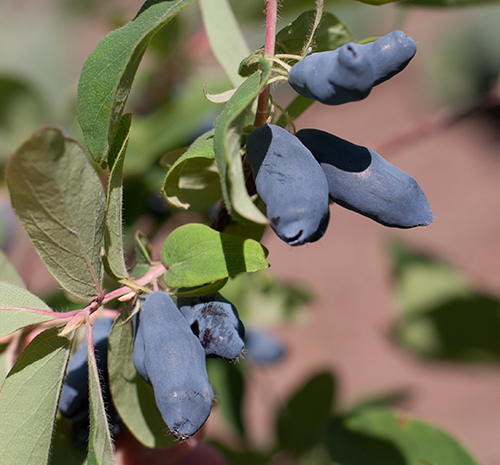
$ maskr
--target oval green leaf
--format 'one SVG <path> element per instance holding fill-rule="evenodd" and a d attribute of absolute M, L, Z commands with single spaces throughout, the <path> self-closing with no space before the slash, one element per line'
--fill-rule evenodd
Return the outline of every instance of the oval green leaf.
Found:
<path fill-rule="evenodd" d="M 0 281 L 0 338 L 26 326 L 40 323 L 54 319 L 55 317 L 44 312 L 52 312 L 51 308 L 46 305 L 43 301 L 25 289 L 10 283 Z"/>
<path fill-rule="evenodd" d="M 127 427 L 138 440 L 147 447 L 163 449 L 171 447 L 175 442 L 174 437 L 167 433 L 167 428 L 156 405 L 153 389 L 139 375 L 135 369 L 133 362 L 132 355 L 134 340 L 131 322 L 125 323 L 127 319 L 126 312 L 122 312 L 115 321 L 109 337 L 108 368 L 111 392 L 114 403 L 121 418 Z"/>
<path fill-rule="evenodd" d="M 46 465 L 49 461 L 52 436 L 54 428 L 54 421 L 57 411 L 59 398 L 64 376 L 70 353 L 70 340 L 66 337 L 58 337 L 58 328 L 53 328 L 43 332 L 34 338 L 22 353 L 5 380 L 0 393 L 0 465 L 24 464 L 37 465 Z"/>
<path fill-rule="evenodd" d="M 86 300 L 94 298 L 101 293 L 102 266 L 100 256 L 103 234 L 105 207 L 104 191 L 99 177 L 82 149 L 77 142 L 64 136 L 60 130 L 53 128 L 45 128 L 36 133 L 21 146 L 11 159 L 7 169 L 7 180 L 13 208 L 20 222 L 43 261 L 51 273 L 65 289 L 78 297 Z"/>
<path fill-rule="evenodd" d="M 240 152 L 242 132 L 246 117 L 250 111 L 253 103 L 266 84 L 270 73 L 270 66 L 266 59 L 260 59 L 259 63 L 262 71 L 257 71 L 244 82 L 236 91 L 226 105 L 223 111 L 215 121 L 215 129 L 214 146 L 215 156 L 221 180 L 221 185 L 225 204 L 231 216 L 239 222 L 245 223 L 252 222 L 262 224 L 267 224 L 268 220 L 253 203 L 246 189 Z"/>
<path fill-rule="evenodd" d="M 130 92 L 137 69 L 151 39 L 157 31 L 194 0 L 148 0 L 143 5 L 135 18 L 124 26 L 105 36 L 85 61 L 79 81 L 77 99 L 77 108 L 78 118 L 85 140 L 94 160 L 98 162 L 105 161 L 111 144 L 114 139 L 123 110 Z"/>
<path fill-rule="evenodd" d="M 167 269 L 164 278 L 167 285 L 171 288 L 182 288 L 199 286 L 233 276 L 243 272 L 252 272 L 267 268 L 269 265 L 265 259 L 267 255 L 267 251 L 261 244 L 254 240 L 221 233 L 201 224 L 190 224 L 179 227 L 168 236 L 163 245 L 161 254 L 163 263 Z"/>

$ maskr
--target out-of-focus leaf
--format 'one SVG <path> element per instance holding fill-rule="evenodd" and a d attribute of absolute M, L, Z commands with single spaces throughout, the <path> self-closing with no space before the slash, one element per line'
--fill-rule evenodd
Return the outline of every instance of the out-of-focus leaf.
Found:
<path fill-rule="evenodd" d="M 128 273 L 124 258 L 123 237 L 122 207 L 123 201 L 123 165 L 130 132 L 131 120 L 131 115 L 127 114 L 122 117 L 113 143 L 110 150 L 109 161 L 111 169 L 108 185 L 106 213 L 104 235 L 104 250 L 103 261 L 109 274 L 116 279 L 124 278 L 128 278 Z"/>
<path fill-rule="evenodd" d="M 213 130 L 198 137 L 185 153 L 176 160 L 167 173 L 162 192 L 167 201 L 176 207 L 187 209 L 193 206 L 195 210 L 203 210 L 214 204 L 221 196 L 220 181 L 216 165 L 213 144 Z"/>
<path fill-rule="evenodd" d="M 356 0 L 358 1 L 362 3 L 363 3 L 376 6 L 384 5 L 388 3 L 392 3 L 400 1 L 401 0 Z"/>
<path fill-rule="evenodd" d="M 0 281 L 8 282 L 24 288 L 26 287 L 23 280 L 17 271 L 2 250 L 0 250 Z M 0 296 L 0 303 L 2 300 Z"/>
<path fill-rule="evenodd" d="M 219 359 L 207 359 L 207 368 L 210 381 L 218 397 L 216 408 L 220 410 L 226 420 L 237 431 L 242 438 L 245 434 L 242 414 L 242 407 L 245 391 L 245 380 L 241 368 L 236 364 L 231 364 L 226 361 Z"/>
<path fill-rule="evenodd" d="M 58 337 L 58 328 L 52 328 L 43 332 L 34 338 L 22 353 L 5 380 L 0 393 L 0 451 L 0 465 L 7 465 L 17 464 L 46 465 L 49 461 L 50 450 L 55 418 L 57 411 L 59 398 L 63 380 L 70 353 L 70 340 L 66 337 Z"/>
<path fill-rule="evenodd" d="M 413 465 L 480 465 L 477 461 L 471 456 L 459 442 L 446 433 L 437 428 L 403 413 L 381 408 L 361 410 L 342 419 L 332 419 L 327 427 L 325 442 L 333 461 L 341 465 Z"/>
<path fill-rule="evenodd" d="M 136 262 L 130 273 L 134 279 L 138 279 L 145 275 L 153 266 L 152 264 L 151 253 L 152 255 L 151 247 L 146 236 L 140 231 L 136 231 L 135 236 L 135 260 Z"/>
<path fill-rule="evenodd" d="M 205 225 L 192 223 L 179 227 L 168 236 L 163 245 L 161 254 L 163 263 L 167 269 L 164 278 L 167 285 L 171 288 L 182 288 L 199 286 L 233 276 L 243 272 L 252 272 L 267 268 L 269 266 L 265 259 L 268 251 L 259 243 L 255 241 L 218 232 Z"/>
<path fill-rule="evenodd" d="M 253 222 L 267 225 L 268 220 L 253 203 L 246 190 L 240 151 L 241 145 L 241 138 L 246 117 L 259 93 L 265 86 L 270 73 L 270 66 L 266 59 L 260 59 L 260 65 L 263 71 L 258 71 L 248 78 L 237 90 L 228 102 L 220 116 L 216 119 L 214 143 L 215 156 L 221 180 L 222 190 L 226 207 L 233 218 L 238 221 L 244 223 Z"/>
<path fill-rule="evenodd" d="M 435 259 L 417 254 L 396 244 L 393 248 L 395 264 L 395 280 L 398 308 L 401 313 L 401 318 L 395 326 L 393 335 L 396 341 L 407 349 L 421 356 L 432 358 L 473 362 L 500 362 L 500 342 L 498 335 L 500 328 L 500 301 L 496 298 L 474 291 L 458 273 L 446 264 Z"/>
<path fill-rule="evenodd" d="M 453 8 L 460 7 L 473 7 L 478 6 L 495 4 L 499 3 L 499 0 L 404 0 L 400 3 L 403 5 L 419 6 L 432 7 L 449 7 Z M 367 3 L 372 3 L 370 2 L 364 2 Z"/>
<path fill-rule="evenodd" d="M 101 293 L 102 266 L 100 256 L 104 225 L 105 203 L 103 188 L 99 177 L 82 149 L 74 140 L 64 137 L 60 130 L 53 128 L 45 128 L 36 133 L 21 146 L 11 159 L 7 171 L 7 181 L 14 211 L 43 261 L 51 273 L 66 290 L 83 299 L 92 299 Z"/>
<path fill-rule="evenodd" d="M 298 390 L 281 410 L 277 420 L 277 432 L 281 447 L 289 450 L 299 455 L 320 441 L 322 431 L 330 414 L 333 402 L 335 384 L 331 373 L 320 373 L 312 378 L 302 387 Z"/>
<path fill-rule="evenodd" d="M 123 324 L 127 318 L 126 312 L 122 312 L 115 321 L 109 339 L 108 368 L 112 398 L 122 420 L 135 437 L 143 444 L 148 447 L 162 449 L 171 447 L 175 442 L 174 438 L 167 432 L 168 430 L 157 408 L 152 387 L 143 381 L 135 369 L 132 358 L 133 344 L 133 330 L 130 322 Z"/>
<path fill-rule="evenodd" d="M 451 298 L 428 309 L 424 312 L 403 317 L 396 326 L 394 330 L 394 336 L 396 341 L 407 349 L 421 356 L 430 358 L 483 363 L 488 362 L 500 363 L 500 340 L 498 336 L 500 329 L 500 303 L 498 299 L 478 294 L 468 296 Z"/>
<path fill-rule="evenodd" d="M 23 327 L 51 320 L 56 317 L 48 313 L 53 311 L 43 301 L 25 289 L 10 283 L 0 281 L 0 337 L 5 336 Z"/>
<path fill-rule="evenodd" d="M 88 462 L 92 465 L 114 465 L 113 453 L 113 449 L 101 387 L 99 374 L 96 361 L 93 342 L 92 329 L 89 322 L 87 325 L 87 348 L 89 383 L 89 415 L 90 421 L 88 447 Z"/>
<path fill-rule="evenodd" d="M 98 162 L 104 161 L 113 140 L 139 64 L 153 35 L 177 14 L 195 0 L 147 0 L 132 21 L 105 36 L 85 61 L 79 81 L 77 106 L 78 118 L 87 144 L 94 160 Z"/>
<path fill-rule="evenodd" d="M 247 56 L 250 52 L 243 35 L 237 23 L 228 0 L 200 0 L 200 5 L 204 27 L 210 43 L 212 51 L 224 70 L 227 76 L 234 86 L 239 86 L 243 81 L 238 72 L 239 65 L 242 59 Z"/>

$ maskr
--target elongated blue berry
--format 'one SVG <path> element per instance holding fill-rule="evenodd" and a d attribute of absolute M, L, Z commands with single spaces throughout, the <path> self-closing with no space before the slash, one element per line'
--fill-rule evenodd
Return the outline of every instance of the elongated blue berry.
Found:
<path fill-rule="evenodd" d="M 218 293 L 200 297 L 178 297 L 178 305 L 181 312 L 187 320 L 193 332 L 199 339 L 201 344 L 205 350 L 206 356 L 215 356 L 229 360 L 235 360 L 239 358 L 244 348 L 243 336 L 245 332 L 243 324 L 239 318 L 235 307 Z"/>
<path fill-rule="evenodd" d="M 332 51 L 314 53 L 294 65 L 290 71 L 288 80 L 293 89 L 298 93 L 304 96 L 329 105 L 337 105 L 363 99 L 369 94 L 373 86 L 380 84 L 404 69 L 416 52 L 415 42 L 401 31 L 394 31 L 373 42 L 365 44 L 348 43 Z"/>
<path fill-rule="evenodd" d="M 386 226 L 405 228 L 429 225 L 434 219 L 427 198 L 414 178 L 388 162 L 374 151 L 368 148 L 356 145 L 326 132 L 314 129 L 304 129 L 299 131 L 296 136 L 307 146 L 320 163 L 326 175 L 331 199 L 340 205 L 370 218 Z"/>
<path fill-rule="evenodd" d="M 262 125 L 255 130 L 247 137 L 247 156 L 254 176 L 257 192 L 267 208 L 267 216 L 273 229 L 282 240 L 293 246 L 315 241 L 322 237 L 327 227 L 329 219 L 328 194 L 328 185 L 322 169 L 308 149 L 294 136 L 281 127 L 274 125 Z"/>
<path fill-rule="evenodd" d="M 205 362 L 205 352 L 198 339 L 192 332 L 190 326 L 171 298 L 165 292 L 153 292 L 147 296 L 139 312 L 138 334 L 142 335 L 143 346 L 134 346 L 134 351 L 143 349 L 144 362 L 137 365 L 138 356 L 134 356 L 134 362 L 138 371 L 144 370 L 147 379 L 153 387 L 156 403 L 163 419 L 171 432 L 177 439 L 186 440 L 198 431 L 209 416 L 213 398 L 213 391 L 208 379 Z"/>

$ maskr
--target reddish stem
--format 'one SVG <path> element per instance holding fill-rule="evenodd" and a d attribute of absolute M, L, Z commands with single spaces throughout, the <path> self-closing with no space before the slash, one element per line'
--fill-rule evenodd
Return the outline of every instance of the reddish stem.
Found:
<path fill-rule="evenodd" d="M 267 0 L 266 17 L 266 33 L 264 50 L 265 56 L 274 56 L 275 50 L 275 46 L 276 26 L 277 20 L 278 0 Z M 263 125 L 266 121 L 268 116 L 269 100 L 269 89 L 267 85 L 261 92 L 259 96 L 257 110 L 254 125 L 256 127 Z"/>

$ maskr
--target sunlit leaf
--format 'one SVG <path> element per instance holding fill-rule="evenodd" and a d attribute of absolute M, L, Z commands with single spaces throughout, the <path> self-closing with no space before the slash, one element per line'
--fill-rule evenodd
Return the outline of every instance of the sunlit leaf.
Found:
<path fill-rule="evenodd" d="M 242 135 L 245 119 L 259 93 L 265 86 L 270 73 L 270 66 L 267 60 L 261 59 L 260 64 L 262 71 L 258 71 L 248 78 L 237 90 L 228 102 L 220 116 L 216 119 L 215 126 L 214 148 L 217 165 L 221 179 L 222 190 L 226 207 L 233 218 L 240 222 L 253 222 L 267 225 L 268 220 L 258 209 L 251 200 L 246 189 L 240 152 Z"/>
<path fill-rule="evenodd" d="M 134 19 L 122 27 L 105 36 L 85 61 L 79 81 L 77 106 L 78 118 L 87 144 L 94 160 L 98 162 L 104 161 L 117 130 L 121 116 L 132 86 L 137 69 L 152 37 L 157 31 L 194 0 L 147 0 Z"/>
<path fill-rule="evenodd" d="M 107 203 L 104 236 L 104 253 L 103 260 L 109 273 L 116 278 L 128 278 L 127 268 L 125 263 L 123 245 L 123 226 L 122 215 L 123 193 L 123 167 L 130 131 L 131 119 L 131 115 L 124 115 L 121 120 L 117 133 L 110 152 L 110 162 L 111 170 L 108 182 Z"/>
<path fill-rule="evenodd" d="M 43 261 L 51 273 L 66 290 L 83 299 L 92 299 L 101 293 L 102 266 L 100 256 L 103 233 L 105 204 L 103 188 L 99 177 L 82 149 L 74 140 L 64 137 L 60 130 L 53 128 L 45 128 L 36 133 L 21 146 L 11 159 L 7 171 L 7 181 L 14 211 Z"/>
<path fill-rule="evenodd" d="M 167 269 L 164 279 L 167 285 L 172 288 L 182 288 L 199 286 L 219 280 L 245 272 L 252 272 L 267 268 L 269 266 L 265 259 L 267 251 L 261 244 L 251 239 L 247 239 L 218 232 L 205 225 L 192 223 L 179 227 L 168 236 L 162 247 L 162 261 Z"/>

